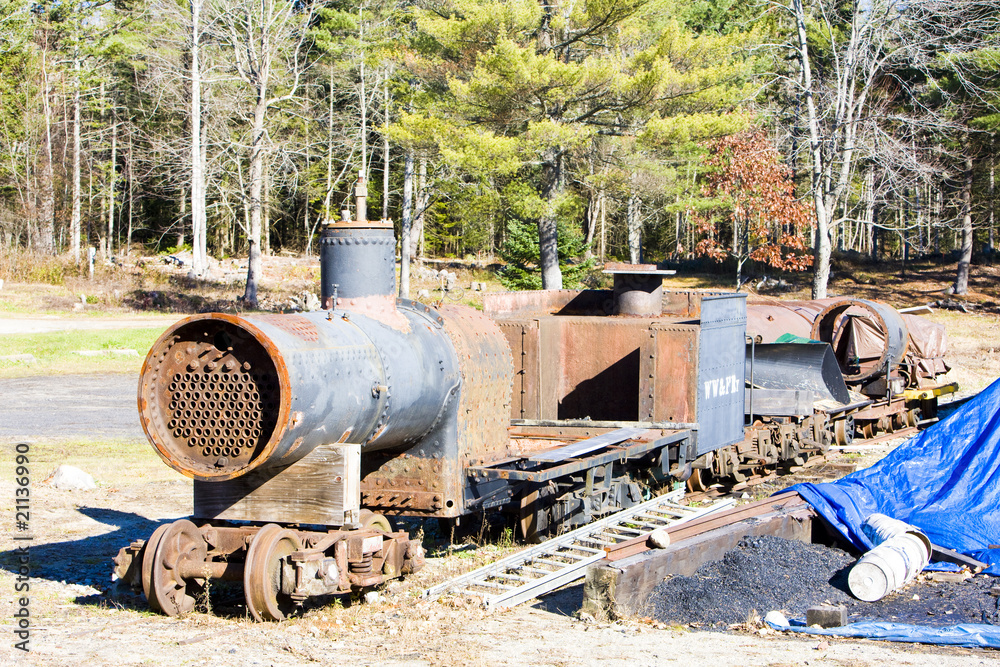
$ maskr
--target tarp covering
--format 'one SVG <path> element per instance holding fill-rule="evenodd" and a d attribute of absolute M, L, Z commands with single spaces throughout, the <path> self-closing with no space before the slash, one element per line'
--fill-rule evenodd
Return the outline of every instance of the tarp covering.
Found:
<path fill-rule="evenodd" d="M 874 320 L 866 315 L 856 314 L 850 314 L 843 322 L 843 332 L 836 334 L 841 337 L 847 337 L 846 350 L 841 360 L 841 367 L 859 367 L 860 371 L 855 370 L 852 374 L 868 373 L 876 368 L 886 346 L 886 337 L 884 332 Z"/>
<path fill-rule="evenodd" d="M 935 379 L 937 375 L 947 372 L 950 367 L 946 362 L 944 358 L 947 352 L 947 337 L 944 325 L 913 314 L 904 313 L 902 316 L 909 332 L 909 344 L 907 352 L 907 362 L 916 369 L 917 378 Z"/>
<path fill-rule="evenodd" d="M 861 529 L 861 525 L 870 514 L 878 512 L 914 525 L 927 535 L 935 545 L 949 548 L 990 564 L 987 573 L 1000 576 L 1000 548 L 988 548 L 1000 543 L 1000 390 L 999 379 L 940 422 L 898 447 L 876 464 L 831 483 L 795 485 L 786 491 L 797 491 L 831 525 L 862 552 L 874 546 Z"/>
<path fill-rule="evenodd" d="M 942 627 L 920 626 L 889 622 L 860 622 L 838 627 L 824 629 L 806 626 L 801 620 L 792 620 L 789 625 L 780 625 L 769 621 L 768 625 L 777 630 L 792 631 L 828 636 L 864 638 L 890 641 L 973 647 L 1000 648 L 1000 627 L 986 624 L 963 624 Z"/>

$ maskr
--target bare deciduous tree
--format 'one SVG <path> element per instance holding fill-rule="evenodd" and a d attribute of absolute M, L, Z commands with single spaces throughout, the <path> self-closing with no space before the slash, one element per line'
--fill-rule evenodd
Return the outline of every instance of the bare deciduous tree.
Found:
<path fill-rule="evenodd" d="M 933 132 L 949 124 L 940 103 L 929 103 L 922 97 L 929 86 L 943 92 L 937 81 L 944 75 L 958 80 L 967 93 L 978 86 L 967 72 L 974 64 L 962 58 L 995 40 L 998 17 L 995 0 L 932 0 L 903 4 L 888 0 L 854 0 L 847 10 L 835 0 L 818 0 L 807 6 L 803 0 L 791 0 L 781 7 L 791 15 L 795 29 L 790 45 L 800 66 L 797 88 L 804 99 L 812 196 L 815 212 L 814 274 L 812 293 L 814 299 L 827 296 L 833 230 L 845 220 L 846 203 L 856 163 L 862 159 L 878 159 L 879 135 L 886 135 L 886 125 L 900 120 L 885 112 L 891 107 L 908 109 L 906 124 L 918 124 Z M 823 74 L 817 74 L 815 42 L 823 43 Z M 811 29 L 819 39 L 811 41 Z"/>
<path fill-rule="evenodd" d="M 223 43 L 231 52 L 237 73 L 248 88 L 248 115 L 250 119 L 248 155 L 248 190 L 247 194 L 249 262 L 244 300 L 247 307 L 256 308 L 258 304 L 257 292 L 261 271 L 262 199 L 267 141 L 267 115 L 270 110 L 294 99 L 299 92 L 302 75 L 308 65 L 307 30 L 313 15 L 313 4 L 289 2 L 282 0 L 221 0 L 215 5 Z"/>

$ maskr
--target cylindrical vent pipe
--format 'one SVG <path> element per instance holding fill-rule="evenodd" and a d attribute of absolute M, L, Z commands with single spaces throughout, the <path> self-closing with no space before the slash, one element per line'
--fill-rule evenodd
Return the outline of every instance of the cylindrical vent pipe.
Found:
<path fill-rule="evenodd" d="M 395 271 L 395 241 L 392 224 L 387 221 L 367 221 L 366 216 L 366 202 L 367 190 L 363 179 L 359 178 L 355 191 L 357 206 L 357 220 L 349 220 L 349 214 L 343 215 L 343 220 L 326 226 L 320 237 L 321 302 L 324 308 L 329 309 L 333 306 L 334 287 L 336 284 L 339 302 L 349 306 L 354 300 L 369 297 L 384 297 L 392 302 L 385 305 L 392 309 L 396 292 Z"/>
<path fill-rule="evenodd" d="M 613 288 L 614 302 L 613 313 L 617 315 L 654 317 L 662 314 L 662 303 L 663 295 L 662 282 L 664 276 L 675 274 L 673 270 L 657 270 L 656 265 L 648 264 L 637 265 L 620 263 L 607 264 L 604 273 L 613 275 Z"/>

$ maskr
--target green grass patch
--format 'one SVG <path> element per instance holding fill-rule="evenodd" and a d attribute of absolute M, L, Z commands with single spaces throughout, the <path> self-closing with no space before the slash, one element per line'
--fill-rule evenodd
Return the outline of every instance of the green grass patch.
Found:
<path fill-rule="evenodd" d="M 59 465 L 64 464 L 75 466 L 91 474 L 99 486 L 114 488 L 121 485 L 131 486 L 140 482 L 172 481 L 185 479 L 182 475 L 165 465 L 151 445 L 146 441 L 119 439 L 68 439 L 40 441 L 31 444 L 30 455 L 33 482 L 40 482 L 50 475 Z M 5 464 L 14 460 L 14 444 L 5 444 L 0 447 L 0 458 Z"/>
<path fill-rule="evenodd" d="M 97 330 L 74 330 L 28 334 L 15 334 L 0 336 L 0 356 L 30 354 L 35 357 L 37 363 L 27 363 L 19 361 L 0 360 L 0 378 L 45 374 L 78 374 L 108 372 L 138 373 L 146 354 L 153 343 L 163 332 L 163 328 L 143 328 L 139 329 Z M 83 356 L 78 351 L 107 351 L 123 349 L 137 350 L 139 357 L 110 354 L 98 356 Z"/>

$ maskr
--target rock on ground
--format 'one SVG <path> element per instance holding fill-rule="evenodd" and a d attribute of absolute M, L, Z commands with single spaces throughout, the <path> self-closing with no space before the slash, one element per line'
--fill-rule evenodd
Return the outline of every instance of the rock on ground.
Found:
<path fill-rule="evenodd" d="M 97 488 L 92 476 L 84 471 L 76 467 L 64 464 L 57 467 L 53 473 L 46 480 L 49 484 L 58 489 L 65 490 L 87 490 Z"/>

